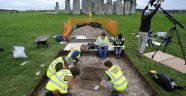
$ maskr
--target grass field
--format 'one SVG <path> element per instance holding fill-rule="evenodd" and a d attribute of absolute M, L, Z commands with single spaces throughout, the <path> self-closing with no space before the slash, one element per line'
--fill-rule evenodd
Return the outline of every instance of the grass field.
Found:
<path fill-rule="evenodd" d="M 47 69 L 48 64 L 52 61 L 54 57 L 58 51 L 64 48 L 64 45 L 60 45 L 59 43 L 56 43 L 52 36 L 63 33 L 63 22 L 67 20 L 69 17 L 84 18 L 88 18 L 88 15 L 63 15 L 65 14 L 57 15 L 47 15 L 44 13 L 23 13 L 19 14 L 1 13 L 0 16 L 0 46 L 6 50 L 0 53 L 0 96 L 19 96 L 28 95 L 32 90 L 37 83 L 39 79 L 44 73 Z M 137 42 L 137 38 L 130 33 L 134 33 L 138 32 L 140 21 L 140 14 L 134 14 L 136 15 L 122 16 L 104 16 L 106 15 L 98 16 L 92 16 L 95 17 L 100 17 L 113 19 L 118 21 L 118 32 L 123 34 L 126 41 L 125 43 L 126 49 L 126 53 L 140 71 L 159 93 L 162 96 L 179 96 L 185 96 L 186 91 L 179 91 L 167 92 L 153 81 L 147 73 L 151 68 L 163 73 L 167 73 L 170 76 L 175 79 L 178 84 L 182 85 L 186 85 L 186 78 L 185 74 L 180 73 L 165 66 L 158 64 L 158 63 L 144 57 L 140 58 L 136 56 Z M 172 24 L 165 16 L 161 14 L 157 14 L 153 19 L 152 24 L 152 28 L 155 32 L 162 31 L 168 31 Z M 49 44 L 49 48 L 36 48 L 36 45 L 32 43 L 38 35 L 49 35 L 50 37 L 48 42 Z M 13 59 L 13 46 L 18 45 L 23 46 L 27 49 L 25 51 L 28 57 L 27 59 Z M 179 45 L 172 43 L 167 49 L 167 53 L 183 58 L 180 50 Z M 179 21 L 186 26 L 186 14 L 174 14 L 173 16 Z M 184 46 L 186 47 L 186 31 L 179 28 L 182 41 Z M 19 65 L 26 60 L 31 60 L 27 65 L 21 66 Z M 155 48 L 147 48 L 145 52 L 149 52 L 155 50 Z M 41 70 L 40 76 L 36 76 L 35 73 Z M 47 64 L 44 68 L 40 68 L 40 64 Z M 174 36 L 173 41 L 178 41 Z"/>

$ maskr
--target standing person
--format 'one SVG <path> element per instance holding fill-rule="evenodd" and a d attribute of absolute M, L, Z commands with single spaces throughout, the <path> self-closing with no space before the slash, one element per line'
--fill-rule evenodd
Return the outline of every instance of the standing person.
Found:
<path fill-rule="evenodd" d="M 104 60 L 106 59 L 108 52 L 108 48 L 109 40 L 105 33 L 103 31 L 100 37 L 99 35 L 96 41 L 96 43 L 98 50 L 98 54 L 101 59 Z"/>
<path fill-rule="evenodd" d="M 66 62 L 65 62 L 63 57 L 61 56 L 57 58 L 49 65 L 47 72 L 47 77 L 50 78 L 52 77 L 52 75 L 64 68 L 67 68 L 67 66 Z"/>
<path fill-rule="evenodd" d="M 47 91 L 46 96 L 70 96 L 73 94 L 69 93 L 70 88 L 71 89 L 72 89 L 75 81 L 74 81 L 76 77 L 77 76 L 81 74 L 79 73 L 81 73 L 79 68 L 75 67 L 73 67 L 69 70 L 70 69 L 63 69 L 59 71 L 51 77 L 46 86 L 46 88 L 48 92 Z"/>
<path fill-rule="evenodd" d="M 71 67 L 75 64 L 76 64 L 80 61 L 81 61 L 80 57 L 83 51 L 84 52 L 88 50 L 88 49 L 87 45 L 83 44 L 82 44 L 80 48 L 72 50 L 71 51 L 67 56 L 65 59 L 66 62 L 72 66 L 69 67 Z"/>
<path fill-rule="evenodd" d="M 104 65 L 106 69 L 106 70 L 101 82 L 101 85 L 109 90 L 111 90 L 112 91 L 111 96 L 119 96 L 119 92 L 126 90 L 127 86 L 128 86 L 128 82 L 126 78 L 123 74 L 119 66 L 115 65 L 113 65 L 111 61 L 106 61 L 104 64 Z"/>
<path fill-rule="evenodd" d="M 124 39 L 122 38 L 122 34 L 120 34 L 115 38 L 114 42 L 115 48 L 115 54 L 117 58 L 120 58 L 121 56 L 122 50 L 125 48 L 124 43 Z"/>
<path fill-rule="evenodd" d="M 145 49 L 145 47 L 147 43 L 148 36 L 148 32 L 150 31 L 151 24 L 151 20 L 160 7 L 162 2 L 164 1 L 162 0 L 161 0 L 159 4 L 156 5 L 155 10 L 151 12 L 148 8 L 148 7 L 150 3 L 150 1 L 148 4 L 142 12 L 141 19 L 141 24 L 139 30 L 139 39 L 138 44 L 139 42 L 138 46 L 137 53 L 138 56 L 141 56 Z"/>

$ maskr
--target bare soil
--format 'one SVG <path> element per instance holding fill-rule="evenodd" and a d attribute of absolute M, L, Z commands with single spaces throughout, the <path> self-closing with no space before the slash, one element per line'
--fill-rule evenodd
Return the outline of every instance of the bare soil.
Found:
<path fill-rule="evenodd" d="M 121 58 L 122 59 L 117 59 L 114 57 L 109 57 L 105 60 L 101 60 L 96 56 L 82 56 L 81 58 L 83 62 L 81 63 L 80 63 L 79 67 L 80 67 L 82 71 L 82 75 L 78 78 L 76 80 L 76 84 L 73 90 L 70 91 L 75 94 L 72 95 L 75 96 L 107 96 L 112 92 L 110 92 L 100 85 L 101 80 L 102 76 L 104 73 L 104 67 L 103 65 L 106 60 L 110 60 L 115 64 L 119 65 L 121 68 L 129 83 L 127 88 L 126 91 L 121 93 L 120 96 L 151 96 L 153 92 L 154 91 L 150 90 L 144 81 L 141 80 L 141 79 L 134 70 L 134 69 L 128 66 L 127 62 L 126 62 Z M 97 85 L 101 87 L 97 90 L 94 90 L 94 87 Z"/>
<path fill-rule="evenodd" d="M 70 38 L 72 38 L 78 36 L 84 36 L 88 39 L 96 39 L 103 31 L 103 30 L 99 28 L 95 28 L 88 25 L 86 26 L 84 26 L 74 30 L 75 31 L 71 34 Z"/>
<path fill-rule="evenodd" d="M 134 69 L 130 67 L 127 63 L 123 58 L 119 59 L 117 59 L 114 57 L 109 57 L 105 60 L 100 60 L 97 56 L 90 55 L 85 56 L 82 56 L 81 58 L 83 62 L 79 62 L 81 63 L 78 65 L 81 70 L 82 74 L 76 78 L 74 89 L 70 90 L 73 94 L 73 96 L 108 96 L 111 92 L 107 90 L 103 87 L 100 84 L 102 77 L 104 73 L 104 67 L 103 65 L 106 60 L 110 60 L 115 64 L 119 65 L 121 68 L 129 83 L 127 88 L 125 92 L 121 92 L 120 95 L 121 96 L 152 96 L 153 92 L 146 84 L 144 81 L 142 81 L 141 77 L 139 77 Z M 45 89 L 46 81 L 45 84 L 42 84 L 42 89 L 40 86 L 40 91 L 37 96 L 43 96 L 46 90 Z M 94 90 L 94 89 L 96 85 L 100 86 L 98 90 Z"/>

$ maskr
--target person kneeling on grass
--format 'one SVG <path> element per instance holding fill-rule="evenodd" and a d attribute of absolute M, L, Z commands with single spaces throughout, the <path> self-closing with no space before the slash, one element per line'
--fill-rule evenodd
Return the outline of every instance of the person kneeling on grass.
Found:
<path fill-rule="evenodd" d="M 108 51 L 108 48 L 109 40 L 105 33 L 103 32 L 100 37 L 99 35 L 96 41 L 96 43 L 98 50 L 98 54 L 101 59 L 104 60 L 106 59 Z"/>
<path fill-rule="evenodd" d="M 79 73 L 81 73 L 79 68 L 75 67 L 73 67 L 69 70 L 70 69 L 63 69 L 58 72 L 51 77 L 46 86 L 47 91 L 48 91 L 45 96 L 71 96 L 73 95 L 69 92 L 70 91 L 68 90 L 73 88 L 74 81 L 76 77 L 77 76 L 81 74 Z"/>
<path fill-rule="evenodd" d="M 120 58 L 121 56 L 122 50 L 125 48 L 124 43 L 124 39 L 122 38 L 122 34 L 120 34 L 115 38 L 114 42 L 115 48 L 115 54 L 117 58 Z"/>
<path fill-rule="evenodd" d="M 65 61 L 69 64 L 69 68 L 72 67 L 74 66 L 72 65 L 79 63 L 77 62 L 81 61 L 80 57 L 83 51 L 84 52 L 88 50 L 88 46 L 83 44 L 82 44 L 80 48 L 71 50 L 71 51 L 67 56 L 65 59 Z"/>
<path fill-rule="evenodd" d="M 52 77 L 52 75 L 64 68 L 67 68 L 67 63 L 65 62 L 63 57 L 61 56 L 57 57 L 49 66 L 47 72 L 47 77 L 50 78 Z"/>
<path fill-rule="evenodd" d="M 119 96 L 119 92 L 123 91 L 127 88 L 128 82 L 126 78 L 123 74 L 119 66 L 115 65 L 113 65 L 111 61 L 106 61 L 104 64 L 104 65 L 106 69 L 105 73 L 102 79 L 101 84 L 102 86 L 112 91 L 111 96 Z"/>

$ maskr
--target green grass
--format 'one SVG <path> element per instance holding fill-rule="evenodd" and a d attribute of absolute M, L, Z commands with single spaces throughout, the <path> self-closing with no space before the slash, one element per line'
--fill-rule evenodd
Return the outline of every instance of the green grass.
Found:
<path fill-rule="evenodd" d="M 40 68 L 40 64 L 47 64 L 47 65 L 51 62 L 58 51 L 64 48 L 64 45 L 60 45 L 59 43 L 56 43 L 52 36 L 59 34 L 63 31 L 63 24 L 69 17 L 84 18 L 88 18 L 88 15 L 63 15 L 65 14 L 57 15 L 47 15 L 44 13 L 23 13 L 19 14 L 1 13 L 0 16 L 0 46 L 6 50 L 0 53 L 0 92 L 1 96 L 15 96 L 28 95 L 37 83 L 39 79 L 46 70 L 47 66 Z M 130 33 L 137 33 L 139 28 L 140 22 L 140 14 L 134 14 L 136 15 L 122 16 L 104 16 L 106 15 L 98 16 L 92 16 L 95 17 L 100 17 L 113 19 L 118 21 L 118 32 L 123 34 L 125 38 L 126 42 L 125 41 L 126 49 L 126 53 L 135 65 L 145 77 L 153 86 L 157 90 L 161 96 L 179 96 L 184 96 L 186 93 L 186 91 L 178 91 L 168 92 L 163 89 L 153 81 L 147 73 L 150 69 L 154 69 L 160 72 L 166 73 L 170 76 L 175 79 L 178 84 L 182 85 L 186 85 L 186 78 L 185 74 L 180 73 L 156 62 L 144 57 L 140 58 L 136 57 L 137 42 L 137 38 Z M 161 14 L 157 14 L 153 19 L 152 24 L 152 28 L 155 32 L 162 31 L 168 31 L 172 24 L 165 16 Z M 32 43 L 38 35 L 49 35 L 50 37 L 48 42 L 49 44 L 49 48 L 36 48 L 36 45 Z M 13 59 L 13 46 L 16 45 L 24 46 L 26 49 L 25 51 L 28 57 L 27 59 Z M 180 50 L 179 45 L 172 43 L 167 47 L 167 53 L 183 58 Z M 186 26 L 186 14 L 174 14 L 173 16 L 179 21 Z M 179 28 L 182 41 L 184 46 L 186 47 L 186 41 L 185 37 L 186 35 L 186 31 Z M 26 60 L 32 60 L 29 64 L 22 66 L 19 65 Z M 154 51 L 156 48 L 147 48 L 146 52 Z M 42 71 L 40 76 L 36 76 L 35 73 L 40 70 Z M 174 36 L 173 40 L 175 41 L 177 40 Z"/>

